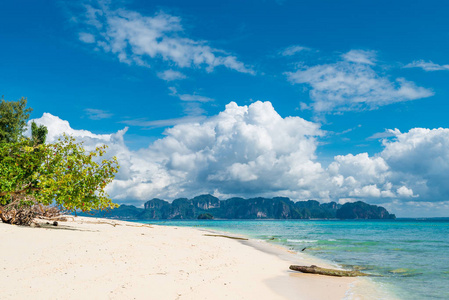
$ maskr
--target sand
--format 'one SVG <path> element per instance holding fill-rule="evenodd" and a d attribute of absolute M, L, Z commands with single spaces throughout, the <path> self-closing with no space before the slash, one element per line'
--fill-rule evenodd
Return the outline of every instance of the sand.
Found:
<path fill-rule="evenodd" d="M 242 241 L 221 237 L 205 236 L 207 232 L 194 228 L 159 226 L 139 226 L 140 224 L 121 221 L 77 217 L 56 227 L 49 225 L 39 228 L 23 227 L 0 224 L 0 299 L 233 299 L 361 299 L 350 292 L 351 287 L 358 284 L 359 279 L 331 277 L 298 273 L 287 270 L 290 264 L 310 265 L 320 263 L 301 253 L 290 253 L 285 249 L 259 241 Z"/>

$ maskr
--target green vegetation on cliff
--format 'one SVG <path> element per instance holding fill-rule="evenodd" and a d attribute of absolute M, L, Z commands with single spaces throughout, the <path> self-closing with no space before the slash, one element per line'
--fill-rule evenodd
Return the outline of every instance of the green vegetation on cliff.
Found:
<path fill-rule="evenodd" d="M 394 219 L 396 218 L 394 214 L 390 214 L 385 208 L 378 206 L 374 205 L 370 205 L 361 201 L 356 202 L 344 204 L 341 208 L 336 211 L 336 217 L 340 219 Z"/>
<path fill-rule="evenodd" d="M 201 195 L 191 199 L 183 198 L 177 199 L 170 203 L 164 200 L 155 198 L 146 202 L 143 209 L 136 208 L 133 206 L 123 205 L 116 209 L 97 215 L 103 217 L 142 220 L 167 219 L 202 219 L 208 216 L 212 216 L 217 219 L 333 219 L 337 218 L 344 219 L 395 219 L 394 215 L 388 213 L 385 208 L 372 205 L 360 201 L 355 203 L 348 203 L 343 206 L 335 202 L 323 203 L 313 200 L 293 202 L 288 198 L 284 197 L 266 198 L 255 198 L 245 199 L 236 197 L 226 200 L 221 200 L 211 195 Z"/>

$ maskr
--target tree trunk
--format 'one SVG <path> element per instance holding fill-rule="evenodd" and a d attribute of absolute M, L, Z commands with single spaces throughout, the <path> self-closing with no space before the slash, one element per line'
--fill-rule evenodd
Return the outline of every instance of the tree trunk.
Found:
<path fill-rule="evenodd" d="M 10 224 L 19 225 L 30 225 L 32 222 L 34 218 L 34 213 L 30 211 L 32 210 L 29 208 L 9 208 L 5 209 L 3 206 L 1 209 L 0 207 L 0 218 L 2 222 Z"/>
<path fill-rule="evenodd" d="M 330 276 L 345 277 L 368 276 L 370 275 L 368 274 L 357 271 L 350 271 L 331 269 L 324 268 L 318 267 L 314 265 L 309 266 L 305 266 L 291 265 L 289 269 L 305 273 L 317 274 Z"/>

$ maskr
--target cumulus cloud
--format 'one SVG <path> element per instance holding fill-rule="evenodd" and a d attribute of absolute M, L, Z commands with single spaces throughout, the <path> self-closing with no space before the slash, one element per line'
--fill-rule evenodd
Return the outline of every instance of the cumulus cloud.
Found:
<path fill-rule="evenodd" d="M 406 197 L 411 197 L 415 196 L 413 194 L 413 190 L 409 188 L 408 188 L 405 186 L 401 186 L 401 187 L 397 189 L 397 192 L 399 196 Z"/>
<path fill-rule="evenodd" d="M 45 125 L 48 130 L 47 138 L 47 142 L 52 143 L 57 141 L 61 137 L 63 132 L 70 135 L 82 140 L 86 140 L 90 139 L 97 140 L 103 142 L 107 142 L 111 141 L 111 134 L 106 134 L 98 135 L 86 130 L 76 130 L 71 127 L 68 121 L 60 119 L 60 118 L 49 113 L 44 113 L 41 118 L 28 121 L 28 128 L 24 135 L 31 136 L 31 122 L 34 121 L 39 125 Z"/>
<path fill-rule="evenodd" d="M 395 130 L 390 130 L 394 137 L 383 140 L 383 150 L 372 157 L 366 153 L 339 155 L 326 167 L 321 165 L 316 155 L 319 139 L 325 134 L 316 123 L 307 121 L 299 117 L 281 117 L 268 102 L 256 102 L 248 106 L 239 106 L 232 101 L 224 111 L 214 116 L 173 126 L 164 132 L 165 136 L 152 143 L 146 148 L 135 151 L 128 150 L 123 138 L 127 128 L 112 134 L 97 134 L 84 130 L 72 129 L 68 122 L 47 113 L 34 121 L 49 128 L 48 142 L 53 142 L 65 132 L 84 142 L 85 148 L 90 149 L 105 143 L 109 146 L 108 156 L 116 155 L 121 166 L 118 176 L 108 188 L 110 195 L 118 202 L 140 204 L 154 197 L 173 199 L 177 197 L 189 197 L 203 193 L 214 193 L 224 197 L 235 196 L 288 196 L 295 200 L 316 199 L 322 201 L 336 200 L 341 203 L 362 200 L 407 212 L 407 207 L 421 207 L 421 203 L 445 202 L 449 194 L 449 129 L 440 128 L 434 129 L 414 128 L 405 133 Z"/>
<path fill-rule="evenodd" d="M 123 136 L 124 132 L 108 135 L 98 135 L 85 131 L 72 129 L 67 122 L 47 113 L 35 122 L 46 125 L 49 129 L 49 143 L 64 131 L 82 139 L 87 146 L 105 142 L 110 148 L 110 155 L 118 155 L 121 166 L 120 174 L 109 188 L 110 195 L 117 200 L 146 200 L 156 197 L 172 199 L 175 197 L 216 191 L 226 195 L 238 194 L 243 195 L 259 194 L 274 195 L 296 195 L 301 198 L 319 196 L 320 190 L 316 189 L 316 181 L 322 176 L 323 170 L 320 164 L 315 161 L 316 138 L 323 134 L 318 125 L 298 117 L 283 118 L 277 113 L 269 102 L 256 102 L 248 106 L 240 106 L 232 102 L 219 114 L 203 121 L 180 124 L 166 130 L 165 137 L 154 142 L 147 148 L 131 152 L 117 135 Z"/>
<path fill-rule="evenodd" d="M 392 141 L 384 140 L 385 149 L 382 151 L 382 155 L 393 170 L 395 170 L 395 179 L 404 183 L 407 187 L 412 188 L 413 194 L 409 191 L 410 196 L 415 195 L 428 201 L 436 201 L 449 198 L 449 187 L 447 183 L 449 179 L 449 129 L 445 128 L 431 129 L 419 128 L 415 128 L 405 133 L 401 133 L 396 129 L 396 138 Z M 401 194 L 407 194 L 407 190 L 403 189 Z"/>
<path fill-rule="evenodd" d="M 449 70 L 449 65 L 441 65 L 434 63 L 431 61 L 425 62 L 427 61 L 421 60 L 417 60 L 419 61 L 414 61 L 404 66 L 404 68 L 420 68 L 426 71 L 432 71 Z"/>
<path fill-rule="evenodd" d="M 188 187 L 200 190 L 213 190 L 217 187 L 222 194 L 243 194 L 276 192 L 281 193 L 291 190 L 291 185 L 295 186 L 296 191 L 309 192 L 309 188 L 317 174 L 321 173 L 321 165 L 313 161 L 316 144 L 315 138 L 322 134 L 317 125 L 300 118 L 282 118 L 275 111 L 269 102 L 257 102 L 249 106 L 239 106 L 233 102 L 227 105 L 225 110 L 218 115 L 198 124 L 182 124 L 166 130 L 167 137 L 157 141 L 150 147 L 150 151 L 163 152 L 166 157 L 166 167 L 176 173 L 182 172 L 189 180 Z M 186 183 L 182 184 L 187 187 Z"/>
<path fill-rule="evenodd" d="M 160 11 L 151 16 L 145 16 L 137 12 L 123 9 L 113 9 L 104 2 L 98 2 L 97 5 L 86 5 L 84 18 L 80 18 L 80 25 L 84 25 L 79 39 L 86 43 L 93 44 L 99 49 L 116 55 L 120 61 L 129 64 L 135 64 L 149 67 L 154 60 L 161 60 L 169 64 L 174 64 L 179 67 L 184 68 L 194 67 L 199 68 L 204 68 L 209 72 L 213 71 L 215 67 L 222 66 L 239 72 L 252 74 L 256 73 L 250 67 L 246 66 L 235 57 L 222 50 L 213 48 L 205 41 L 191 39 L 187 37 L 181 22 L 181 18 Z"/>
<path fill-rule="evenodd" d="M 391 172 L 390 168 L 386 162 L 382 157 L 371 157 L 366 153 L 362 153 L 357 155 L 349 154 L 336 156 L 328 168 L 328 172 L 330 179 L 334 184 L 331 194 L 333 198 L 345 198 L 349 196 L 360 200 L 361 199 L 392 198 L 396 196 L 392 190 L 393 184 L 389 181 L 391 176 Z"/>
<path fill-rule="evenodd" d="M 334 197 L 349 195 L 365 198 L 387 198 L 418 202 L 422 201 L 429 202 L 447 200 L 449 196 L 449 188 L 447 184 L 449 180 L 449 129 L 445 128 L 432 129 L 414 128 L 403 134 L 398 129 L 390 130 L 390 134 L 395 136 L 391 139 L 383 139 L 384 149 L 376 155 L 371 157 L 364 153 L 356 155 L 349 154 L 344 156 L 336 156 L 334 161 L 330 165 L 328 169 L 329 175 L 336 187 Z"/>
<path fill-rule="evenodd" d="M 394 81 L 390 81 L 387 77 L 383 77 L 377 73 L 373 67 L 374 63 L 374 58 L 372 53 L 359 50 L 352 50 L 342 56 L 343 60 L 335 63 L 304 67 L 294 72 L 289 72 L 285 73 L 290 81 L 295 84 L 307 84 L 310 88 L 311 107 L 318 113 L 328 113 L 354 110 L 375 109 L 381 106 L 388 105 L 393 103 L 413 100 L 432 96 L 434 94 L 431 90 L 421 87 L 416 86 L 413 82 L 408 81 L 403 78 L 398 78 Z"/>

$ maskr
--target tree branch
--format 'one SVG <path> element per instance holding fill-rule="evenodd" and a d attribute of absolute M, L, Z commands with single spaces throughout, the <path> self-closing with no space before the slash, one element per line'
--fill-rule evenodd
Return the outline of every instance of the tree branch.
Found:
<path fill-rule="evenodd" d="M 40 188 L 32 187 L 30 182 L 30 184 L 24 188 L 20 190 L 16 191 L 6 192 L 0 192 L 0 196 L 4 196 L 9 194 L 14 195 L 19 195 L 24 193 L 28 191 L 37 191 L 42 189 Z"/>

